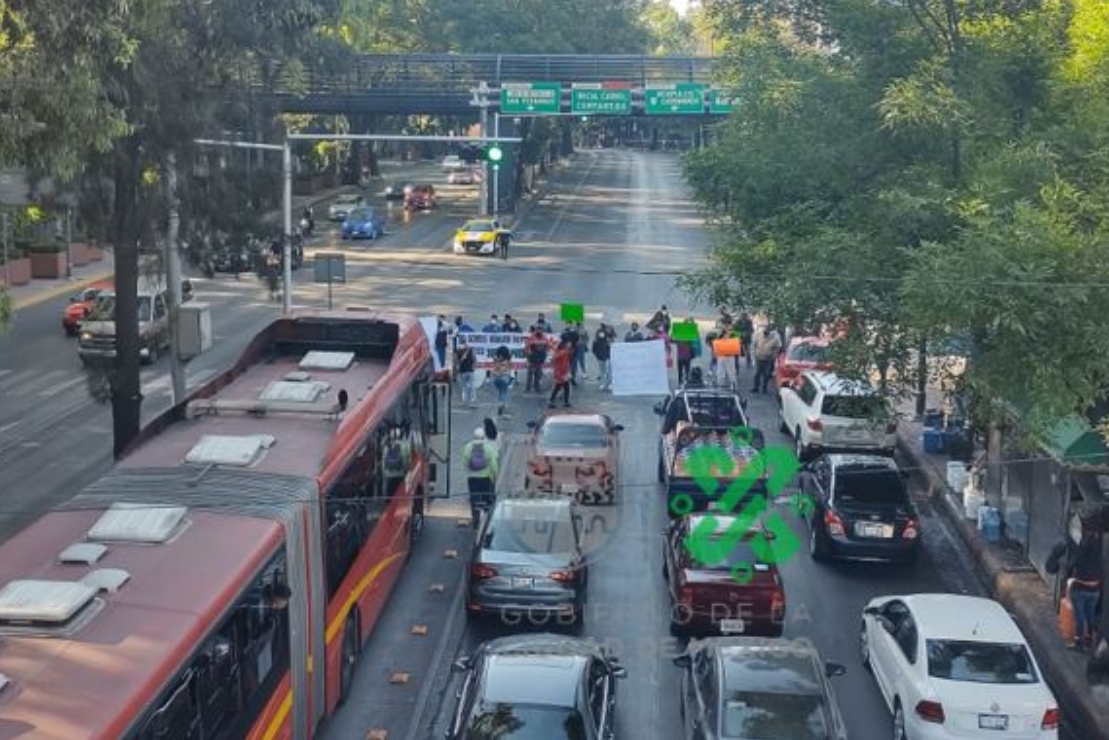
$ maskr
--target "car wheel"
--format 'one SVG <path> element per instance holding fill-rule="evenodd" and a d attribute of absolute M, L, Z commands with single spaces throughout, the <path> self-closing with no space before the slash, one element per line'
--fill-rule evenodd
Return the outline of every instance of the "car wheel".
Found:
<path fill-rule="evenodd" d="M 342 640 L 338 705 L 343 705 L 349 696 L 353 682 L 354 673 L 358 658 L 359 637 L 356 613 L 352 611 L 347 619 L 343 634 Z"/>
<path fill-rule="evenodd" d="M 870 671 L 871 667 L 868 638 L 867 633 L 865 620 L 860 623 L 859 648 L 860 660 L 864 668 Z"/>
<path fill-rule="evenodd" d="M 899 700 L 895 700 L 895 704 L 893 722 L 893 740 L 907 740 L 907 736 L 905 730 L 905 722 L 904 711 Z"/>
<path fill-rule="evenodd" d="M 824 561 L 828 559 L 827 547 L 820 532 L 819 524 L 811 523 L 810 526 L 809 549 L 810 555 L 814 561 Z"/>

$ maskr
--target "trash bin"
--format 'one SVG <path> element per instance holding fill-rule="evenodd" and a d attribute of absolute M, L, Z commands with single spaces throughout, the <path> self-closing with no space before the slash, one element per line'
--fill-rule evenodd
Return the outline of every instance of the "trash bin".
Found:
<path fill-rule="evenodd" d="M 944 415 L 942 410 L 938 409 L 927 409 L 924 414 L 923 419 L 923 426 L 926 428 L 939 428 L 943 426 L 943 419 Z"/>
<path fill-rule="evenodd" d="M 925 428 L 923 431 L 923 448 L 925 453 L 934 454 L 941 454 L 945 452 L 946 448 L 946 437 L 944 431 L 938 428 Z"/>

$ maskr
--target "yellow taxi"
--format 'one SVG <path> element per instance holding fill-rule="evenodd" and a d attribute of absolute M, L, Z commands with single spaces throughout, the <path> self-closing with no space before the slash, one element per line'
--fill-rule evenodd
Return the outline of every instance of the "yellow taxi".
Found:
<path fill-rule="evenodd" d="M 453 242 L 453 252 L 460 255 L 467 254 L 495 255 L 498 245 L 498 239 L 511 237 L 511 232 L 505 225 L 495 218 L 486 217 L 467 220 L 456 232 Z"/>

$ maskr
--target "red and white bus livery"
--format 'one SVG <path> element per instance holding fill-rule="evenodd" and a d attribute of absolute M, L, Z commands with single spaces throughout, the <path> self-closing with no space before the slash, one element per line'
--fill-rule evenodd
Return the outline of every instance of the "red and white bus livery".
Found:
<path fill-rule="evenodd" d="M 218 376 L 150 424 L 108 474 L 0 546 L 0 740 L 298 740 L 312 737 L 318 725 L 346 696 L 361 647 L 373 628 L 423 522 L 424 502 L 446 483 L 449 442 L 449 383 L 437 382 L 426 337 L 416 317 L 351 313 L 300 313 L 275 320 L 253 340 L 234 367 Z"/>

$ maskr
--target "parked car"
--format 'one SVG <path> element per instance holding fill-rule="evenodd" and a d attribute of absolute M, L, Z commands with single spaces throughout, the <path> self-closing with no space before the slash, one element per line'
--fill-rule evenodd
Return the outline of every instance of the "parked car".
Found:
<path fill-rule="evenodd" d="M 328 212 L 330 221 L 344 221 L 352 211 L 366 205 L 366 200 L 363 195 L 355 194 L 344 194 L 339 196 L 329 205 Z"/>
<path fill-rule="evenodd" d="M 769 558 L 760 558 L 752 545 L 757 537 L 768 543 L 773 537 L 768 531 L 747 530 L 731 548 L 727 547 L 729 528 L 735 527 L 740 517 L 726 515 L 690 514 L 671 521 L 664 536 L 663 574 L 667 581 L 670 598 L 670 631 L 675 635 L 741 634 L 778 636 L 782 634 L 786 606 L 784 586 L 777 567 Z M 720 560 L 702 560 L 689 544 L 692 533 L 711 531 L 702 541 L 722 550 Z"/>
<path fill-rule="evenodd" d="M 383 196 L 388 200 L 403 200 L 413 187 L 412 182 L 402 181 L 398 181 L 388 184 L 383 191 Z"/>
<path fill-rule="evenodd" d="M 792 337 L 780 353 L 775 366 L 775 381 L 778 388 L 786 387 L 802 372 L 808 370 L 818 370 L 829 371 L 834 368 L 830 358 L 830 342 L 827 338 L 807 336 Z"/>
<path fill-rule="evenodd" d="M 507 637 L 485 642 L 470 656 L 462 657 L 453 664 L 452 670 L 463 674 L 462 686 L 447 736 L 448 740 L 609 740 L 615 739 L 616 683 L 627 675 L 626 670 L 608 650 L 592 642 L 562 636 L 539 634 Z"/>
<path fill-rule="evenodd" d="M 341 226 L 341 236 L 343 240 L 360 238 L 375 239 L 383 235 L 385 228 L 385 218 L 383 213 L 369 207 L 359 207 L 350 212 Z"/>
<path fill-rule="evenodd" d="M 453 253 L 458 254 L 471 254 L 492 255 L 496 253 L 499 238 L 506 236 L 511 237 L 511 231 L 504 227 L 497 219 L 487 218 L 469 219 L 457 230 L 453 243 Z"/>
<path fill-rule="evenodd" d="M 893 715 L 893 739 L 898 740 L 939 740 L 961 738 L 1028 738 L 1036 740 L 1057 740 L 1060 717 L 1058 705 L 1022 633 L 1002 605 L 990 599 L 952 594 L 915 594 L 900 596 L 883 596 L 871 600 L 863 610 L 859 646 L 862 663 L 872 672 L 881 693 Z"/>
<path fill-rule="evenodd" d="M 448 184 L 470 185 L 478 183 L 480 179 L 479 171 L 474 168 L 468 166 L 467 168 L 454 170 L 449 173 L 447 179 Z"/>
<path fill-rule="evenodd" d="M 410 190 L 404 194 L 404 208 L 407 210 L 429 210 L 437 207 L 437 196 L 434 187 L 429 184 L 418 184 L 412 186 Z"/>
<path fill-rule="evenodd" d="M 800 477 L 802 492 L 808 495 L 814 504 L 809 516 L 810 536 L 810 553 L 815 560 L 822 560 L 834 557 L 889 560 L 912 563 L 918 559 L 920 548 L 920 518 L 910 499 L 904 477 L 893 460 L 883 455 L 824 454 L 806 465 Z"/>
<path fill-rule="evenodd" d="M 620 453 L 619 434 L 625 428 L 604 414 L 548 412 L 541 421 L 530 421 L 528 426 L 531 431 L 530 457 L 525 475 L 525 490 L 534 494 L 559 494 L 572 496 L 581 504 L 615 504 L 618 481 L 618 468 Z"/>
<path fill-rule="evenodd" d="M 448 171 L 467 169 L 467 164 L 457 155 L 451 154 L 444 157 L 442 161 L 442 168 Z"/>
<path fill-rule="evenodd" d="M 583 622 L 588 576 L 588 568 L 581 549 L 581 522 L 573 502 L 566 499 L 501 499 L 481 522 L 471 554 L 468 576 L 467 613 L 472 617 L 491 614 L 502 615 L 516 623 L 525 616 L 532 624 L 562 624 L 573 629 L 579 629 Z"/>
<path fill-rule="evenodd" d="M 847 732 L 830 679 L 845 673 L 843 665 L 824 662 L 815 648 L 806 641 L 745 637 L 692 640 L 684 652 L 673 660 L 681 670 L 679 695 L 683 740 L 847 740 Z"/>
<path fill-rule="evenodd" d="M 154 364 L 162 352 L 170 348 L 170 330 L 168 314 L 168 303 L 165 286 L 157 281 L 144 281 L 139 285 L 136 302 L 139 337 L 139 359 L 146 364 Z M 114 362 L 116 355 L 115 317 L 116 299 L 114 291 L 105 290 L 99 295 L 95 306 L 81 325 L 78 343 L 78 354 L 82 363 L 88 365 L 102 365 Z"/>
<path fill-rule="evenodd" d="M 897 423 L 895 413 L 887 399 L 881 397 L 868 383 L 843 379 L 833 373 L 818 371 L 804 371 L 790 384 L 779 389 L 780 430 L 794 437 L 797 457 L 804 460 L 823 450 L 854 450 L 877 451 L 891 456 L 896 446 Z"/>
<path fill-rule="evenodd" d="M 95 282 L 76 294 L 70 297 L 70 303 L 63 309 L 62 325 L 65 332 L 68 336 L 77 336 L 80 324 L 89 314 L 95 306 L 97 298 L 105 291 L 110 291 L 114 289 L 113 281 L 109 279 Z"/>

